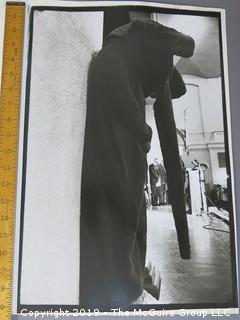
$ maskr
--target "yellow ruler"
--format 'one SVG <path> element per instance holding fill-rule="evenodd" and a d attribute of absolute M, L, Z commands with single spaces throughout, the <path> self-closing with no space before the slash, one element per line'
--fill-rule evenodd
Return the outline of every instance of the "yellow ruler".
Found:
<path fill-rule="evenodd" d="M 11 319 L 12 292 L 13 284 L 13 276 L 14 237 L 15 223 L 16 195 L 17 162 L 18 156 L 18 147 L 20 107 L 22 63 L 25 7 L 24 3 L 7 3 L 6 7 L 5 22 L 3 56 L 2 79 L 0 102 L 0 320 L 4 320 Z"/>

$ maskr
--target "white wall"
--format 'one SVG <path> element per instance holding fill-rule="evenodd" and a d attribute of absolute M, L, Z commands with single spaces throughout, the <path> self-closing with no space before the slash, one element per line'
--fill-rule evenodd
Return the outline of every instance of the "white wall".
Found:
<path fill-rule="evenodd" d="M 221 78 L 215 78 L 211 79 L 206 79 L 202 80 L 199 87 L 200 93 L 201 104 L 203 119 L 204 128 L 204 132 L 223 131 L 223 116 L 222 95 L 221 82 Z"/>
<path fill-rule="evenodd" d="M 198 86 L 192 85 L 187 85 L 187 92 L 181 98 L 173 100 L 173 106 L 176 125 L 178 129 L 185 129 L 190 136 L 191 137 L 195 134 L 204 132 L 202 114 L 200 104 L 200 94 Z"/>
<path fill-rule="evenodd" d="M 153 106 L 151 105 L 147 105 L 146 108 L 146 121 L 148 125 L 152 128 L 153 132 L 153 134 L 151 144 L 151 148 L 147 156 L 149 166 L 152 162 L 153 162 L 154 158 L 158 158 L 160 162 L 161 160 L 162 162 L 162 153 L 161 151 L 159 139 L 154 117 Z"/>
<path fill-rule="evenodd" d="M 20 303 L 25 304 L 78 304 L 79 290 L 79 228 L 80 206 L 80 184 L 86 104 L 87 77 L 88 67 L 92 53 L 101 47 L 103 23 L 102 12 L 71 12 L 37 11 L 34 15 L 34 24 L 32 62 L 28 146 L 26 185 L 26 195 L 24 215 L 24 228 Z"/>
<path fill-rule="evenodd" d="M 191 161 L 195 159 L 201 162 L 205 162 L 210 166 L 206 174 L 206 181 L 211 184 L 218 184 L 226 185 L 226 168 L 220 168 L 217 159 L 217 152 L 224 152 L 223 116 L 221 78 L 205 79 L 188 75 L 184 75 L 184 80 L 187 85 L 187 91 L 186 95 L 179 99 L 174 101 L 174 111 L 176 115 L 176 119 L 177 127 L 181 126 L 182 122 L 178 121 L 179 116 L 178 115 L 179 110 L 187 107 L 186 118 L 187 141 L 189 150 L 189 157 L 184 153 L 183 158 L 187 166 L 191 166 Z"/>

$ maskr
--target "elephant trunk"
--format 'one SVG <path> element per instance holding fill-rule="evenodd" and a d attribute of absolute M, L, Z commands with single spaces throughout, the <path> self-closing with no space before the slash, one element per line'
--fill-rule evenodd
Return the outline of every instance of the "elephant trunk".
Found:
<path fill-rule="evenodd" d="M 190 259 L 190 246 L 188 228 L 186 212 L 185 207 L 184 190 L 183 175 L 180 160 L 176 130 L 176 128 L 173 111 L 172 100 L 169 82 L 169 79 L 158 93 L 154 105 L 154 114 L 162 151 L 164 164 L 167 174 L 169 196 L 171 201 L 172 209 L 176 227 L 179 246 L 180 254 L 183 259 Z"/>

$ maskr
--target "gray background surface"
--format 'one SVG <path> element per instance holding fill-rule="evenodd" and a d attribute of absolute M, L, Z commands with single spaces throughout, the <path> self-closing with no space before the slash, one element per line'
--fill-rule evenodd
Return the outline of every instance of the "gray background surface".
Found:
<path fill-rule="evenodd" d="M 240 109 L 239 105 L 240 97 L 240 65 L 239 61 L 240 53 L 240 0 L 162 0 L 156 2 L 169 4 L 202 6 L 207 7 L 217 7 L 226 9 L 227 31 L 228 53 L 229 74 L 230 96 L 231 117 L 233 152 L 233 158 L 235 174 L 235 187 L 236 207 L 237 219 L 236 223 L 238 231 L 238 243 L 240 239 L 240 197 L 238 197 L 240 190 L 240 176 L 238 173 L 238 169 L 240 162 L 240 146 L 239 142 L 240 132 Z M 14 316 L 14 319 L 34 319 L 34 317 L 27 316 Z M 160 319 L 158 318 L 170 319 L 174 317 L 149 317 L 151 316 L 142 318 Z M 225 318 L 230 319 L 236 319 L 240 317 L 237 314 L 230 317 L 221 317 L 221 319 Z M 101 319 L 120 319 L 123 317 L 103 317 Z M 173 319 L 182 319 L 186 317 L 176 316 Z M 143 317 L 128 317 L 132 319 L 139 319 Z M 73 319 L 77 317 L 66 317 L 66 319 Z M 207 319 L 212 319 L 211 316 L 204 318 Z M 55 319 L 49 316 L 48 319 Z M 203 318 L 197 316 L 194 318 Z M 99 5 L 101 5 L 101 1 L 99 1 Z M 63 320 L 63 317 L 59 318 Z"/>

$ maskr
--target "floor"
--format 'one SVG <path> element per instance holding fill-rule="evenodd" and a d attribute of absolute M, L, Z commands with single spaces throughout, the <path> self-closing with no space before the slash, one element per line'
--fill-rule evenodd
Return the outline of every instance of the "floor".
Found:
<path fill-rule="evenodd" d="M 179 253 L 174 222 L 170 206 L 153 207 L 148 210 L 148 238 L 147 261 L 150 261 L 160 273 L 161 277 L 161 289 L 159 303 L 164 304 L 206 303 L 227 303 L 232 301 L 231 270 L 229 231 L 228 225 L 217 218 L 212 219 L 206 215 L 202 216 L 196 216 L 188 215 L 188 220 L 191 245 L 191 260 L 185 260 L 181 259 Z M 204 225 L 208 225 L 211 221 L 211 228 L 223 230 L 227 232 L 211 230 L 203 228 Z"/>

